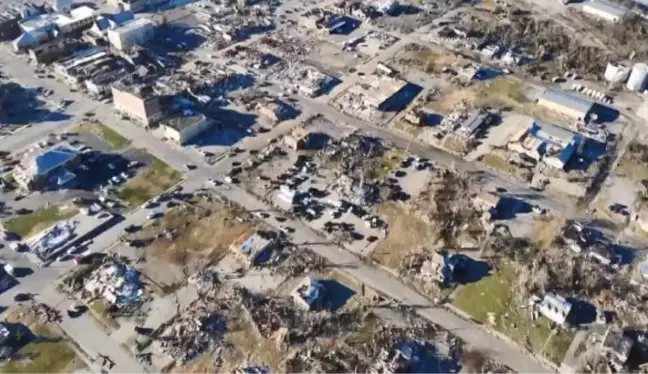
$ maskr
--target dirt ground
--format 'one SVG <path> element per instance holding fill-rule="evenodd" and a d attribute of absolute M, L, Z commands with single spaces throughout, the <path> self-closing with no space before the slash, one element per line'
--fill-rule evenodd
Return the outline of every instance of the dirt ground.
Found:
<path fill-rule="evenodd" d="M 402 49 L 393 57 L 393 61 L 400 65 L 418 69 L 428 73 L 441 73 L 444 67 L 462 63 L 466 61 L 460 56 L 448 53 L 444 51 L 436 50 L 427 47 L 412 43 L 407 45 Z"/>
<path fill-rule="evenodd" d="M 427 104 L 426 107 L 442 114 L 447 114 L 453 111 L 456 106 L 463 101 L 479 106 L 484 106 L 501 108 L 514 110 L 525 113 L 535 109 L 526 95 L 527 87 L 524 82 L 509 76 L 501 76 L 496 78 L 484 81 L 476 81 L 466 87 L 462 87 L 454 85 L 449 85 L 441 91 L 438 99 Z"/>
<path fill-rule="evenodd" d="M 398 269 L 402 259 L 411 251 L 418 249 L 436 240 L 436 232 L 429 223 L 424 220 L 414 211 L 410 208 L 402 204 L 394 202 L 386 202 L 378 207 L 377 212 L 378 216 L 382 217 L 389 224 L 389 232 L 385 239 L 379 243 L 373 252 L 372 258 L 381 264 L 392 269 Z"/>
<path fill-rule="evenodd" d="M 169 210 L 164 217 L 154 224 L 145 228 L 136 238 L 143 240 L 153 240 L 144 251 L 146 260 L 143 271 L 146 275 L 162 287 L 172 286 L 183 282 L 186 277 L 184 273 L 192 274 L 207 265 L 216 262 L 225 255 L 231 243 L 254 226 L 250 221 L 239 221 L 236 217 L 247 217 L 246 213 L 224 203 L 216 201 L 209 202 L 200 197 L 185 205 Z M 155 239 L 156 235 L 163 233 L 165 229 L 171 236 Z"/>

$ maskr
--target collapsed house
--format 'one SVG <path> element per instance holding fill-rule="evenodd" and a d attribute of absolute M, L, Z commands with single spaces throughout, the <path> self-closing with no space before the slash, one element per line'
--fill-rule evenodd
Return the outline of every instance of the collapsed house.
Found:
<path fill-rule="evenodd" d="M 29 243 L 27 244 L 30 249 L 41 261 L 46 262 L 51 260 L 59 254 L 64 248 L 76 235 L 75 231 L 77 226 L 76 222 L 71 220 L 59 222 L 31 239 Z"/>
<path fill-rule="evenodd" d="M 600 351 L 602 356 L 608 359 L 609 363 L 617 370 L 622 370 L 629 357 L 632 348 L 634 344 L 633 340 L 623 335 L 623 332 L 611 327 L 610 326 L 605 333 L 601 342 Z"/>
<path fill-rule="evenodd" d="M 274 244 L 274 240 L 268 235 L 258 231 L 248 232 L 243 234 L 230 245 L 230 250 L 234 253 L 236 257 L 242 261 L 248 266 L 252 266 L 266 261 L 270 256 L 270 252 Z"/>
<path fill-rule="evenodd" d="M 327 309 L 328 294 L 325 286 L 321 281 L 310 277 L 305 277 L 291 293 L 291 296 L 296 304 L 300 307 L 306 310 L 316 310 Z"/>
<path fill-rule="evenodd" d="M 139 271 L 133 267 L 116 262 L 109 262 L 97 269 L 86 282 L 84 288 L 93 298 L 101 297 L 111 305 L 122 306 L 135 303 L 141 299 L 144 293 L 144 290 Z"/>

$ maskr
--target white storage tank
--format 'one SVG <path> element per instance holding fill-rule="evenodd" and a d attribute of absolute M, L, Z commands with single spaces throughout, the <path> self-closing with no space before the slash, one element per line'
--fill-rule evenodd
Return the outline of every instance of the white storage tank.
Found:
<path fill-rule="evenodd" d="M 607 65 L 604 75 L 605 80 L 611 83 L 617 84 L 625 82 L 629 77 L 632 69 L 628 66 L 623 64 L 611 63 L 610 61 Z"/>
<path fill-rule="evenodd" d="M 634 91 L 639 91 L 643 89 L 646 83 L 646 80 L 648 76 L 648 66 L 644 63 L 638 63 L 634 65 L 631 73 L 627 83 L 627 89 Z"/>

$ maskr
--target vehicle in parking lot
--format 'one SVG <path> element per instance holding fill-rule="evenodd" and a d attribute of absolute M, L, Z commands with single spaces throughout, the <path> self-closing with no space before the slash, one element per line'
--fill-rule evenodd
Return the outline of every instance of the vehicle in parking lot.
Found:
<path fill-rule="evenodd" d="M 192 170 L 196 169 L 196 165 L 189 163 L 187 163 L 184 165 L 187 170 Z"/>

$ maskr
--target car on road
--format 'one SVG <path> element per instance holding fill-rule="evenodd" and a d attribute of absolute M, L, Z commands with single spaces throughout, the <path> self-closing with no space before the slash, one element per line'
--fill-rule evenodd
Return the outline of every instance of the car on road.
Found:
<path fill-rule="evenodd" d="M 193 170 L 197 168 L 196 165 L 195 165 L 191 163 L 187 163 L 184 165 L 187 170 Z"/>
<path fill-rule="evenodd" d="M 151 212 L 147 213 L 147 214 L 146 218 L 150 220 L 160 217 L 162 214 L 161 212 L 153 211 L 155 212 Z"/>

